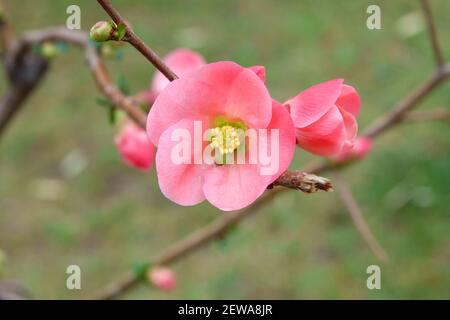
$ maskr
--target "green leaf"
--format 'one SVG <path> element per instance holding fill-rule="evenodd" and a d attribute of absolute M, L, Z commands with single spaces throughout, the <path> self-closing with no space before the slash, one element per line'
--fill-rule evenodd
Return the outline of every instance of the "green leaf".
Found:
<path fill-rule="evenodd" d="M 125 95 L 129 95 L 130 93 L 130 87 L 128 81 L 124 75 L 120 74 L 118 77 L 117 81 L 117 85 L 120 91 Z"/>
<path fill-rule="evenodd" d="M 112 107 L 114 106 L 110 101 L 103 98 L 97 98 L 96 101 L 97 104 L 104 107 Z"/>
<path fill-rule="evenodd" d="M 126 33 L 126 28 L 125 24 L 122 24 L 122 23 L 117 26 L 118 37 L 117 40 L 119 41 L 123 39 Z"/>
<path fill-rule="evenodd" d="M 136 278 L 141 280 L 145 279 L 145 275 L 147 270 L 151 267 L 151 263 L 147 261 L 141 261 L 137 262 L 134 262 L 132 265 L 132 271 Z"/>
<path fill-rule="evenodd" d="M 118 25 L 112 20 L 110 20 L 111 27 L 112 25 L 114 29 L 117 29 L 118 27 Z"/>
<path fill-rule="evenodd" d="M 113 107 L 111 107 L 107 110 L 109 110 L 109 121 L 111 125 L 114 125 L 116 123 L 117 117 L 117 108 Z"/>

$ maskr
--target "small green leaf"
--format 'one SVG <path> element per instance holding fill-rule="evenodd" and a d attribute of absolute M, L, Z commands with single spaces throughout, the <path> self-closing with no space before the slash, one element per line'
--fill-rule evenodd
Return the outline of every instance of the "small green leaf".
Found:
<path fill-rule="evenodd" d="M 119 41 L 123 39 L 126 33 L 126 28 L 125 24 L 122 24 L 122 23 L 117 26 L 117 30 L 118 34 L 117 39 Z"/>
<path fill-rule="evenodd" d="M 143 102 L 141 104 L 140 102 L 140 106 L 139 104 L 141 110 L 146 113 L 150 112 L 149 111 L 149 105 L 147 103 Z"/>
<path fill-rule="evenodd" d="M 120 91 L 125 95 L 129 95 L 130 93 L 130 87 L 128 81 L 124 75 L 120 74 L 118 77 L 117 81 L 117 85 Z"/>
<path fill-rule="evenodd" d="M 145 279 L 145 275 L 147 270 L 151 267 L 151 263 L 147 261 L 142 261 L 138 262 L 134 262 L 132 265 L 132 271 L 136 278 L 141 280 Z"/>
<path fill-rule="evenodd" d="M 110 101 L 103 98 L 97 98 L 96 101 L 97 104 L 104 107 L 112 107 L 113 105 Z"/>
<path fill-rule="evenodd" d="M 111 125 L 114 125 L 116 123 L 117 117 L 117 108 L 113 107 L 111 107 L 107 110 L 109 110 L 109 121 Z"/>
<path fill-rule="evenodd" d="M 109 21 L 111 25 L 114 29 L 116 29 L 118 28 L 118 25 L 112 20 Z"/>

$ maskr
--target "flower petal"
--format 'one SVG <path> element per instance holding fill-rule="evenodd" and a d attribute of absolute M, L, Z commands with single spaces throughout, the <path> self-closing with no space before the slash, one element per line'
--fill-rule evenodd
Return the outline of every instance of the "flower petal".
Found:
<path fill-rule="evenodd" d="M 168 199 L 178 204 L 188 206 L 197 204 L 203 201 L 205 198 L 203 191 L 203 176 L 205 168 L 204 164 L 195 164 L 193 153 L 197 151 L 194 147 L 194 137 L 198 139 L 194 132 L 194 122 L 191 120 L 181 120 L 174 125 L 168 128 L 161 136 L 158 145 L 158 149 L 156 155 L 156 166 L 159 185 L 162 192 Z M 191 152 L 191 158 L 190 163 L 184 164 L 175 159 L 173 153 L 177 145 L 181 144 L 181 140 L 175 139 L 175 135 L 180 133 L 188 133 L 191 139 L 191 143 L 188 147 Z M 200 152 L 204 149 L 201 146 Z M 200 129 L 203 133 L 204 128 Z"/>
<path fill-rule="evenodd" d="M 248 68 L 248 69 L 252 71 L 265 83 L 266 74 L 265 67 L 263 66 L 256 65 Z"/>
<path fill-rule="evenodd" d="M 312 124 L 306 127 L 296 129 L 297 144 L 302 148 L 312 153 L 322 156 L 329 156 L 340 152 L 346 140 L 346 132 L 343 117 L 337 106 L 333 106 L 324 116 Z"/>
<path fill-rule="evenodd" d="M 352 113 L 346 111 L 346 110 L 339 108 L 341 109 L 339 109 L 343 118 L 345 129 L 346 135 L 346 139 L 353 142 L 355 139 L 357 135 L 358 129 L 358 125 L 356 119 Z"/>
<path fill-rule="evenodd" d="M 168 84 L 164 90 L 159 94 L 150 110 L 147 120 L 147 132 L 151 141 L 157 145 L 162 132 L 172 125 L 183 119 L 198 120 L 207 121 L 207 119 L 220 115 L 222 108 L 226 102 L 226 97 L 210 85 L 198 81 L 194 79 L 188 79 L 184 78 L 175 80 Z"/>
<path fill-rule="evenodd" d="M 266 128 L 271 118 L 271 98 L 269 93 L 263 82 L 253 71 L 243 67 L 233 62 L 227 61 L 222 61 L 209 64 L 203 67 L 198 71 L 191 75 L 191 78 L 203 82 L 220 91 L 227 99 L 226 103 L 222 106 L 223 115 L 231 119 L 239 119 L 247 124 L 247 126 L 255 128 Z"/>
<path fill-rule="evenodd" d="M 205 59 L 199 54 L 195 52 L 188 49 L 181 48 L 173 51 L 167 55 L 164 59 L 164 61 L 169 68 L 171 68 L 178 77 L 183 77 L 205 65 L 206 63 Z M 158 71 L 154 76 L 151 87 L 153 92 L 157 95 L 162 91 L 169 82 L 169 81 L 162 73 Z"/>
<path fill-rule="evenodd" d="M 343 83 L 343 79 L 337 79 L 315 85 L 303 91 L 298 95 L 284 103 L 290 105 L 290 110 L 293 121 L 296 128 L 303 128 L 313 123 L 323 116 L 333 107 L 341 92 Z"/>
<path fill-rule="evenodd" d="M 342 89 L 340 96 L 336 102 L 336 105 L 342 109 L 346 110 L 346 111 L 351 113 L 355 117 L 359 116 L 360 106 L 360 99 L 359 95 L 355 89 L 351 86 L 343 84 Z"/>
<path fill-rule="evenodd" d="M 256 164 L 240 164 L 238 165 L 227 165 L 211 167 L 205 172 L 204 179 L 204 185 L 203 190 L 207 200 L 216 207 L 224 211 L 230 211 L 242 209 L 255 201 L 266 190 L 270 176 L 265 176 L 260 174 L 260 167 Z"/>
<path fill-rule="evenodd" d="M 277 151 L 278 157 L 278 172 L 272 176 L 272 178 L 269 182 L 269 184 L 278 178 L 281 174 L 287 170 L 294 156 L 296 143 L 295 130 L 292 120 L 289 113 L 284 106 L 277 101 L 273 100 L 272 119 L 267 129 L 269 130 L 269 134 L 275 129 L 279 129 L 279 146 Z M 272 140 L 268 138 L 269 144 L 268 150 L 271 150 L 271 146 L 270 144 Z M 276 155 L 270 155 L 273 157 Z"/>

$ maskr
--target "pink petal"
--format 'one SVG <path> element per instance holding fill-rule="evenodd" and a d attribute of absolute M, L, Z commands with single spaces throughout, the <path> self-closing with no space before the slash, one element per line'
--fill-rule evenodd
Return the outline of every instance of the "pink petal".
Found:
<path fill-rule="evenodd" d="M 255 65 L 257 66 L 252 66 L 248 68 L 248 69 L 252 71 L 265 83 L 266 73 L 265 71 L 265 67 L 263 66 Z"/>
<path fill-rule="evenodd" d="M 234 62 L 224 61 L 209 64 L 203 67 L 197 72 L 189 77 L 202 82 L 220 91 L 227 99 L 226 103 L 222 106 L 222 111 L 223 115 L 231 119 L 238 119 L 246 123 L 247 126 L 255 128 L 266 128 L 271 118 L 271 98 L 269 92 L 258 76 L 252 71 L 242 67 Z"/>
<path fill-rule="evenodd" d="M 261 175 L 259 165 L 255 164 L 237 164 L 235 165 L 226 165 L 211 167 L 205 172 L 203 189 L 207 200 L 216 207 L 224 211 L 230 211 L 242 209 L 255 201 L 266 189 L 269 182 L 270 176 Z"/>
<path fill-rule="evenodd" d="M 207 63 L 200 54 L 190 50 L 181 48 L 173 51 L 164 58 L 164 61 L 170 69 L 171 68 L 178 77 L 182 77 L 187 75 L 198 69 Z M 169 82 L 169 81 L 162 73 L 158 71 L 154 76 L 151 87 L 153 92 L 157 95 L 162 91 Z"/>
<path fill-rule="evenodd" d="M 344 122 L 345 129 L 346 135 L 346 139 L 350 141 L 351 142 L 353 142 L 357 135 L 358 127 L 358 125 L 356 119 L 352 113 L 348 112 L 343 109 L 339 109 L 343 118 Z"/>
<path fill-rule="evenodd" d="M 169 127 L 183 119 L 200 120 L 207 122 L 207 118 L 212 118 L 221 114 L 223 106 L 225 105 L 227 97 L 222 94 L 213 87 L 205 83 L 200 82 L 194 79 L 178 79 L 169 83 L 156 99 L 149 113 L 147 121 L 147 132 L 151 141 L 157 146 L 161 134 Z"/>
<path fill-rule="evenodd" d="M 373 141 L 369 138 L 365 137 L 361 137 L 356 139 L 352 148 L 350 149 L 343 149 L 338 155 L 331 157 L 331 161 L 332 160 L 339 163 L 354 159 L 361 159 L 365 157 L 371 150 L 373 145 Z"/>
<path fill-rule="evenodd" d="M 278 178 L 281 174 L 287 170 L 294 156 L 296 143 L 295 130 L 292 120 L 289 113 L 284 106 L 277 101 L 273 100 L 272 118 L 271 122 L 268 127 L 269 131 L 275 129 L 279 129 L 279 148 L 278 152 L 279 156 L 279 169 L 277 173 L 273 176 L 269 183 L 271 183 Z M 271 140 L 272 139 L 268 139 L 270 145 Z M 271 150 L 269 145 L 268 150 Z"/>
<path fill-rule="evenodd" d="M 188 206 L 195 205 L 203 201 L 205 198 L 202 188 L 203 184 L 203 175 L 205 168 L 203 164 L 195 164 L 194 159 L 194 122 L 190 120 L 182 120 L 170 127 L 162 134 L 158 144 L 158 149 L 156 155 L 156 166 L 159 185 L 162 192 L 168 199 L 178 204 Z M 172 135 L 177 130 L 187 130 L 191 136 L 191 152 L 192 152 L 190 164 L 179 164 L 175 162 L 172 156 L 172 151 L 174 147 L 180 143 L 180 140 L 172 141 Z M 202 132 L 205 130 L 202 127 Z"/>
<path fill-rule="evenodd" d="M 284 103 L 290 105 L 291 116 L 296 128 L 303 128 L 313 123 L 323 116 L 333 107 L 341 92 L 343 83 L 343 79 L 337 79 L 315 85 L 303 91 L 298 95 Z"/>
<path fill-rule="evenodd" d="M 345 84 L 342 86 L 342 90 L 340 95 L 337 101 L 336 100 L 336 105 L 342 109 L 346 110 L 346 111 L 351 113 L 355 117 L 359 116 L 360 106 L 360 98 L 357 92 L 352 86 L 346 85 Z"/>
<path fill-rule="evenodd" d="M 297 143 L 300 147 L 312 153 L 322 156 L 329 156 L 340 152 L 346 140 L 346 132 L 342 115 L 337 106 L 334 106 L 321 118 L 307 127 L 296 129 Z"/>

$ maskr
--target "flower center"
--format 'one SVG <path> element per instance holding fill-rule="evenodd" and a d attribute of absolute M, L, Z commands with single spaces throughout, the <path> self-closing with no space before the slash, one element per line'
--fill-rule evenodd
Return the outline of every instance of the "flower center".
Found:
<path fill-rule="evenodd" d="M 211 147 L 217 150 L 223 155 L 230 154 L 234 152 L 241 144 L 242 139 L 242 129 L 234 127 L 231 125 L 224 125 L 222 126 L 211 129 L 210 134 Z"/>

